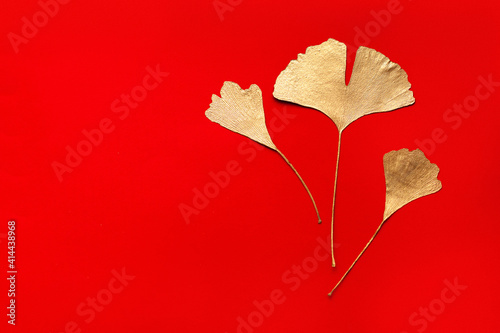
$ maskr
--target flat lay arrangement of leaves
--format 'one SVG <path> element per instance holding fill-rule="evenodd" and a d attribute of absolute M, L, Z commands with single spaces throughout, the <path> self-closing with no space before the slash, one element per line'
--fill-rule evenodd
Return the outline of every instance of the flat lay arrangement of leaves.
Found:
<path fill-rule="evenodd" d="M 334 122 L 338 130 L 338 144 L 332 207 L 331 230 L 331 245 L 332 267 L 335 267 L 333 247 L 333 228 L 342 132 L 354 121 L 362 116 L 374 113 L 390 111 L 411 105 L 415 102 L 407 74 L 399 65 L 391 61 L 381 53 L 366 47 L 360 47 L 357 51 L 350 81 L 345 85 L 346 59 L 347 49 L 346 45 L 333 39 L 329 40 L 319 45 L 309 47 L 304 54 L 299 54 L 297 60 L 292 60 L 276 79 L 273 95 L 276 99 L 293 103 L 321 111 Z M 439 169 L 435 164 L 431 164 L 420 150 L 402 149 L 385 154 L 383 159 L 386 182 L 386 199 L 384 216 L 382 222 L 370 240 L 341 279 L 329 294 L 330 296 L 344 279 L 376 236 L 384 223 L 393 213 L 411 201 L 441 190 L 441 183 L 437 178 Z M 300 175 L 284 155 L 280 152 L 272 141 L 266 126 L 261 89 L 255 84 L 245 91 L 235 83 L 226 81 L 221 90 L 221 98 L 213 94 L 211 106 L 206 112 L 207 118 L 230 130 L 245 136 L 277 152 L 295 172 L 309 195 L 317 214 L 319 223 L 321 219 L 313 197 Z"/>

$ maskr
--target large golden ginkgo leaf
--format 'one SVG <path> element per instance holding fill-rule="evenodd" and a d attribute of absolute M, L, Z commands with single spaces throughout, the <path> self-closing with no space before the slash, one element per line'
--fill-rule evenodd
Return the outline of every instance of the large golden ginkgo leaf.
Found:
<path fill-rule="evenodd" d="M 329 40 L 319 45 L 307 48 L 306 53 L 299 55 L 297 60 L 292 60 L 284 71 L 277 78 L 273 94 L 275 98 L 313 108 L 324 113 L 333 120 L 339 131 L 343 131 L 353 121 L 365 115 L 378 112 L 384 112 L 410 105 L 415 102 L 407 74 L 399 65 L 391 61 L 381 53 L 369 48 L 361 46 L 357 51 L 350 81 L 348 85 L 345 84 L 346 61 L 346 45 L 333 39 Z"/>
<path fill-rule="evenodd" d="M 212 94 L 212 102 L 209 109 L 205 113 L 206 117 L 212 121 L 234 132 L 241 134 L 277 152 L 293 170 L 301 181 L 309 196 L 312 202 L 318 218 L 318 222 L 321 223 L 319 212 L 311 193 L 302 178 L 293 166 L 288 160 L 277 148 L 270 137 L 266 124 L 261 89 L 255 84 L 251 85 L 249 89 L 244 90 L 237 84 L 233 82 L 225 81 L 221 90 L 221 97 Z"/>
<path fill-rule="evenodd" d="M 292 60 L 287 67 L 278 77 L 276 81 L 273 94 L 275 98 L 315 109 L 324 113 L 336 124 L 339 134 L 332 211 L 331 234 L 332 266 L 335 266 L 333 247 L 333 223 L 338 170 L 341 142 L 341 135 L 344 129 L 355 120 L 367 114 L 390 111 L 415 103 L 406 72 L 397 64 L 391 61 L 381 53 L 366 47 L 360 47 L 357 51 L 349 84 L 345 85 L 346 59 L 347 45 L 333 39 L 329 40 L 319 45 L 308 47 L 305 54 L 299 54 L 297 60 Z"/>

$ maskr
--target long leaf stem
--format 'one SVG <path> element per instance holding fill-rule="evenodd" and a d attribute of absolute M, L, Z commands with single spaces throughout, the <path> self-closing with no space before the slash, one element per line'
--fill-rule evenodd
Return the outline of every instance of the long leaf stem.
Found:
<path fill-rule="evenodd" d="M 386 219 L 384 219 L 375 232 L 371 238 L 357 257 L 354 261 L 349 268 L 338 282 L 328 295 L 329 296 L 331 296 L 336 289 L 341 283 L 345 278 L 366 250 L 372 242 L 382 227 Z"/>
<path fill-rule="evenodd" d="M 284 155 L 278 149 L 277 151 L 280 155 L 285 161 L 292 169 L 295 173 L 301 182 L 308 194 L 312 202 L 317 215 L 319 225 L 322 222 L 320 217 L 319 212 L 314 199 L 310 191 L 305 183 L 302 178 L 297 171 Z"/>
<path fill-rule="evenodd" d="M 332 267 L 335 267 L 334 250 L 334 237 L 333 239 L 334 230 L 333 232 L 334 227 L 334 223 L 335 203 L 336 199 L 337 183 L 339 165 L 340 153 L 341 143 L 341 139 L 342 131 L 339 131 L 338 145 L 337 154 L 336 166 L 335 175 L 334 186 L 333 199 L 332 208 L 331 229 L 331 251 L 332 263 Z"/>

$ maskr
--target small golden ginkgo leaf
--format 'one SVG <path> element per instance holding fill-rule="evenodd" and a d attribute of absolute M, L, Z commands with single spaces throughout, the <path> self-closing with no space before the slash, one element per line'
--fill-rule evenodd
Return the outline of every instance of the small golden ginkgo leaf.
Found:
<path fill-rule="evenodd" d="M 341 134 L 346 127 L 360 117 L 373 113 L 390 111 L 413 104 L 415 101 L 406 72 L 397 64 L 391 61 L 383 54 L 367 47 L 358 47 L 349 85 L 345 85 L 346 59 L 347 48 L 345 44 L 330 38 L 329 40 L 319 45 L 308 47 L 305 54 L 299 54 L 297 60 L 292 60 L 285 70 L 281 72 L 276 81 L 273 94 L 275 98 L 313 108 L 322 112 L 332 119 L 339 131 L 338 147 L 333 196 L 331 228 L 331 238 L 332 266 L 335 266 L 333 247 L 333 227 L 337 181 L 341 142 Z"/>
<path fill-rule="evenodd" d="M 372 242 L 382 227 L 385 221 L 396 211 L 408 203 L 421 197 L 435 193 L 442 188 L 441 181 L 437 179 L 439 169 L 437 165 L 430 162 L 421 150 L 410 151 L 406 148 L 399 150 L 390 152 L 385 154 L 383 160 L 386 183 L 386 198 L 384 216 L 382 221 L 372 237 L 350 267 L 329 294 L 330 297 L 334 291 L 346 277 L 356 263 Z"/>
<path fill-rule="evenodd" d="M 205 113 L 208 119 L 234 132 L 241 134 L 277 152 L 293 170 L 300 180 L 307 192 L 312 202 L 318 218 L 318 222 L 321 223 L 319 212 L 311 193 L 302 178 L 297 171 L 284 155 L 277 148 L 273 142 L 266 126 L 264 110 L 261 90 L 257 85 L 253 84 L 248 89 L 244 90 L 237 84 L 233 82 L 225 81 L 221 90 L 221 98 L 216 95 L 212 95 L 212 102 L 209 109 Z"/>
<path fill-rule="evenodd" d="M 261 89 L 253 83 L 248 90 L 244 90 L 237 84 L 233 82 L 225 81 L 221 90 L 221 97 L 212 94 L 212 102 L 209 109 L 205 113 L 208 119 L 234 132 L 238 133 L 262 144 L 273 150 L 277 149 L 270 136 L 266 126 Z"/>
<path fill-rule="evenodd" d="M 422 151 L 418 149 L 411 151 L 407 149 L 402 149 L 397 151 L 392 151 L 384 155 L 384 170 L 386 182 L 386 199 L 384 217 L 384 221 L 392 215 L 396 211 L 410 202 L 421 197 L 432 194 L 440 190 L 442 187 L 441 181 L 437 180 L 439 169 L 437 165 L 432 163 L 427 159 Z"/>

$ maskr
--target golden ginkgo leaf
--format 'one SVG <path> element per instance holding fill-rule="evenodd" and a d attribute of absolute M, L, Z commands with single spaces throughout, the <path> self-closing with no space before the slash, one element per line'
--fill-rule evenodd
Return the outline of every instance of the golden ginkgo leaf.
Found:
<path fill-rule="evenodd" d="M 330 296 L 345 278 L 362 255 L 366 250 L 380 230 L 387 219 L 396 211 L 408 203 L 421 197 L 435 193 L 442 188 L 442 184 L 437 178 L 439 171 L 438 166 L 429 161 L 421 150 L 409 151 L 407 148 L 390 152 L 385 154 L 383 159 L 386 184 L 386 200 L 383 220 L 372 237 L 350 267 L 329 294 Z"/>
<path fill-rule="evenodd" d="M 311 193 L 302 178 L 293 166 L 288 160 L 277 148 L 273 142 L 266 126 L 261 89 L 255 84 L 251 85 L 249 89 L 244 90 L 237 84 L 233 82 L 225 81 L 221 90 L 221 97 L 212 94 L 212 102 L 209 109 L 205 113 L 208 119 L 234 132 L 241 134 L 277 152 L 293 170 L 300 180 L 307 192 L 312 202 L 318 218 L 318 222 L 321 223 L 319 212 Z"/>
<path fill-rule="evenodd" d="M 399 65 L 391 61 L 381 53 L 369 48 L 361 46 L 357 51 L 350 81 L 348 85 L 345 84 L 346 60 L 347 45 L 330 38 L 329 40 L 319 45 L 307 48 L 306 53 L 299 55 L 297 60 L 292 60 L 284 71 L 277 78 L 273 94 L 276 98 L 316 109 L 324 113 L 332 119 L 340 132 L 355 120 L 365 115 L 378 112 L 384 112 L 410 105 L 415 102 L 407 74 Z"/>
<path fill-rule="evenodd" d="M 396 211 L 410 202 L 421 197 L 432 194 L 440 190 L 442 187 L 441 181 L 437 180 L 439 169 L 436 164 L 433 164 L 427 159 L 422 151 L 418 149 L 411 151 L 407 149 L 402 149 L 397 151 L 392 151 L 384 155 L 384 170 L 386 182 L 386 199 L 384 217 L 384 221 L 392 215 Z"/>
<path fill-rule="evenodd" d="M 338 147 L 333 196 L 331 228 L 332 266 L 335 266 L 333 247 L 333 230 L 334 212 L 341 141 L 341 134 L 346 127 L 358 118 L 373 113 L 390 111 L 415 103 L 406 72 L 397 64 L 391 61 L 381 53 L 366 47 L 360 47 L 357 51 L 349 84 L 345 85 L 346 59 L 347 48 L 345 44 L 330 38 L 329 40 L 319 45 L 308 47 L 305 54 L 299 54 L 297 60 L 292 60 L 285 70 L 281 72 L 276 81 L 273 94 L 275 98 L 313 108 L 322 112 L 332 119 L 339 131 Z"/>
<path fill-rule="evenodd" d="M 205 113 L 207 118 L 234 132 L 238 133 L 260 143 L 268 148 L 278 151 L 270 136 L 266 126 L 261 89 L 253 83 L 248 90 L 244 90 L 237 84 L 233 82 L 225 81 L 221 90 L 221 97 L 212 94 L 212 102 L 209 109 Z"/>

